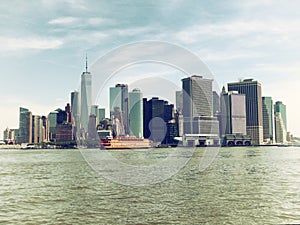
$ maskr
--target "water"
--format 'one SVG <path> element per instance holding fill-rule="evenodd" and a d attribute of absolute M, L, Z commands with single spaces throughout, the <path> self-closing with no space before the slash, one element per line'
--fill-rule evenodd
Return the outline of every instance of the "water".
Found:
<path fill-rule="evenodd" d="M 258 147 L 248 148 L 222 148 L 214 161 L 208 169 L 200 173 L 197 169 L 204 149 L 198 149 L 184 169 L 163 183 L 144 187 L 134 187 L 117 184 L 98 176 L 83 159 L 79 151 L 75 150 L 33 150 L 29 151 L 13 150 L 0 150 L 0 224 L 271 224 L 300 223 L 300 148 Z M 121 151 L 113 153 L 118 159 L 137 164 L 142 158 L 146 162 L 148 158 L 154 161 L 165 155 L 171 149 L 156 149 L 149 151 Z"/>

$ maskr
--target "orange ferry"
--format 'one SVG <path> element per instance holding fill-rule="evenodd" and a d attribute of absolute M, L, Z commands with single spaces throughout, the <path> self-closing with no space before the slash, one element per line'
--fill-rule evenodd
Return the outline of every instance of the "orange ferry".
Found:
<path fill-rule="evenodd" d="M 137 138 L 134 136 L 118 136 L 113 139 L 111 138 L 101 139 L 100 144 L 100 148 L 103 149 L 143 149 L 150 148 L 151 146 L 151 142 L 149 139 Z"/>

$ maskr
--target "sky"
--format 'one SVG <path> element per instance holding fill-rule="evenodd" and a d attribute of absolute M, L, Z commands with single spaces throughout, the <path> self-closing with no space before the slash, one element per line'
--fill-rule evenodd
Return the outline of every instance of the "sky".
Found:
<path fill-rule="evenodd" d="M 87 53 L 90 67 L 111 51 L 129 43 L 151 40 L 171 43 L 194 53 L 210 70 L 216 83 L 221 87 L 227 83 L 243 78 L 253 78 L 261 82 L 264 96 L 272 96 L 273 101 L 282 101 L 287 107 L 288 130 L 296 136 L 300 136 L 300 123 L 298 117 L 299 110 L 300 82 L 300 2 L 296 0 L 285 1 L 277 0 L 214 1 L 204 0 L 200 1 L 178 0 L 145 1 L 131 0 L 114 1 L 106 0 L 97 1 L 69 0 L 35 0 L 21 1 L 13 0 L 9 1 L 0 1 L 0 63 L 1 69 L 0 94 L 1 98 L 0 119 L 0 139 L 5 128 L 19 128 L 19 106 L 27 107 L 35 115 L 45 115 L 58 108 L 63 108 L 70 99 L 70 92 L 79 89 L 81 73 L 85 70 L 85 58 Z M 172 81 L 172 88 L 180 87 L 180 80 L 184 74 L 178 70 L 166 65 L 155 64 L 134 65 L 120 71 L 116 76 L 123 82 L 131 82 L 130 88 L 142 84 L 135 78 L 146 79 L 151 78 L 152 84 L 159 77 Z M 174 102 L 174 95 L 166 87 L 165 95 L 163 91 L 159 96 Z M 106 106 L 108 100 L 100 99 L 99 105 Z"/>

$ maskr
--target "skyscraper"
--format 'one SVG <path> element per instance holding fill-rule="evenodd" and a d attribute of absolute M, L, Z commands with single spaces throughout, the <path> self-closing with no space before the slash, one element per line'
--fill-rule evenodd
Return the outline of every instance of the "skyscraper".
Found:
<path fill-rule="evenodd" d="M 80 123 L 79 102 L 79 93 L 78 91 L 74 91 L 72 92 L 71 93 L 71 108 L 73 119 L 72 121 L 74 125 L 74 137 L 76 141 L 79 134 Z"/>
<path fill-rule="evenodd" d="M 130 135 L 133 135 L 139 138 L 142 138 L 143 136 L 143 103 L 142 94 L 140 90 L 138 89 L 133 89 L 133 91 L 131 92 L 129 92 L 129 119 Z"/>
<path fill-rule="evenodd" d="M 223 127 L 221 129 L 224 133 L 225 134 L 242 134 L 242 135 L 246 134 L 246 103 L 245 96 L 244 94 L 240 94 L 236 91 L 232 91 L 227 93 L 223 91 L 221 95 L 221 123 Z"/>
<path fill-rule="evenodd" d="M 274 106 L 275 122 L 275 138 L 277 143 L 284 143 L 286 142 L 287 132 L 287 128 L 286 109 L 286 105 L 284 105 L 281 101 L 277 101 Z"/>
<path fill-rule="evenodd" d="M 241 94 L 245 94 L 246 98 L 246 126 L 247 134 L 251 136 L 252 140 L 252 143 L 255 144 L 259 145 L 263 143 L 263 130 L 262 107 L 262 97 L 261 84 L 257 81 L 252 80 L 254 79 L 244 79 L 244 80 L 237 82 L 232 83 L 228 83 L 228 91 L 237 91 Z"/>
<path fill-rule="evenodd" d="M 263 136 L 264 142 L 269 143 L 273 143 L 273 120 L 274 122 L 273 102 L 271 97 L 262 97 L 262 102 L 263 120 Z"/>
<path fill-rule="evenodd" d="M 48 118 L 46 116 L 42 116 L 42 127 L 43 131 L 42 129 L 43 135 L 43 142 L 49 142 L 49 125 Z"/>
<path fill-rule="evenodd" d="M 212 95 L 212 79 L 206 79 L 201 76 L 194 75 L 187 78 L 182 79 L 183 99 L 183 107 L 184 133 L 189 134 L 193 133 L 193 128 L 192 126 L 194 117 L 206 116 L 207 117 L 212 117 L 213 114 L 213 110 L 212 106 L 213 102 Z"/>
<path fill-rule="evenodd" d="M 158 97 L 154 97 L 147 101 L 146 97 L 143 100 L 143 112 L 144 118 L 143 116 L 144 137 L 150 139 L 155 142 L 159 142 L 163 144 L 170 144 L 174 141 L 174 137 L 178 136 L 178 132 L 176 127 L 177 127 L 175 123 L 174 106 L 173 104 L 168 104 L 168 102 L 160 99 Z"/>
<path fill-rule="evenodd" d="M 282 101 L 277 101 L 276 103 L 275 101 L 274 109 L 274 113 L 279 112 L 281 113 L 281 115 L 284 125 L 284 126 L 287 131 L 287 124 L 286 109 L 286 105 L 281 102 Z"/>
<path fill-rule="evenodd" d="M 17 142 L 18 144 L 25 143 L 32 143 L 32 114 L 28 109 L 20 107 L 19 120 L 19 129 L 17 138 Z"/>
<path fill-rule="evenodd" d="M 128 135 L 129 133 L 129 124 L 128 103 L 128 85 L 126 84 L 118 84 L 114 86 L 116 87 L 111 87 L 110 90 L 110 115 L 112 119 L 118 121 L 120 128 L 119 130 L 122 131 L 124 132 L 117 135 Z"/>
<path fill-rule="evenodd" d="M 32 115 L 32 143 L 41 143 L 40 141 L 41 137 L 40 139 L 41 133 L 41 125 L 40 127 L 41 120 L 40 116 L 36 115 Z"/>
<path fill-rule="evenodd" d="M 92 76 L 90 72 L 88 72 L 87 59 L 86 57 L 86 71 L 82 73 L 81 78 L 81 107 L 80 118 L 82 129 L 83 127 L 86 133 L 88 130 L 88 126 L 90 111 L 92 100 Z"/>
<path fill-rule="evenodd" d="M 57 122 L 57 117 L 58 113 L 57 111 L 53 111 L 48 114 L 49 132 L 49 140 L 53 142 L 56 137 L 56 133 L 55 133 Z"/>
<path fill-rule="evenodd" d="M 283 118 L 281 112 L 275 112 L 275 137 L 276 143 L 285 143 L 286 141 L 287 134 Z"/>

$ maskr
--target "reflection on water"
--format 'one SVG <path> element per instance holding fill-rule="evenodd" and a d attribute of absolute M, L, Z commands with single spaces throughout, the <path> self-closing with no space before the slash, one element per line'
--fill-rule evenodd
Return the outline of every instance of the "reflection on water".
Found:
<path fill-rule="evenodd" d="M 284 148 L 270 147 L 258 148 L 222 148 L 211 166 L 203 172 L 199 172 L 199 163 L 203 155 L 203 149 L 197 149 L 192 158 L 182 170 L 165 182 L 145 187 L 134 187 L 119 185 L 98 176 L 83 159 L 79 151 L 74 150 L 58 151 L 0 151 L 0 223 L 23 224 L 27 223 L 36 224 L 130 224 L 266 224 L 300 223 L 300 148 Z M 135 165 L 156 163 L 166 157 L 169 149 L 156 149 L 149 151 L 121 151 L 112 153 L 120 160 Z"/>

